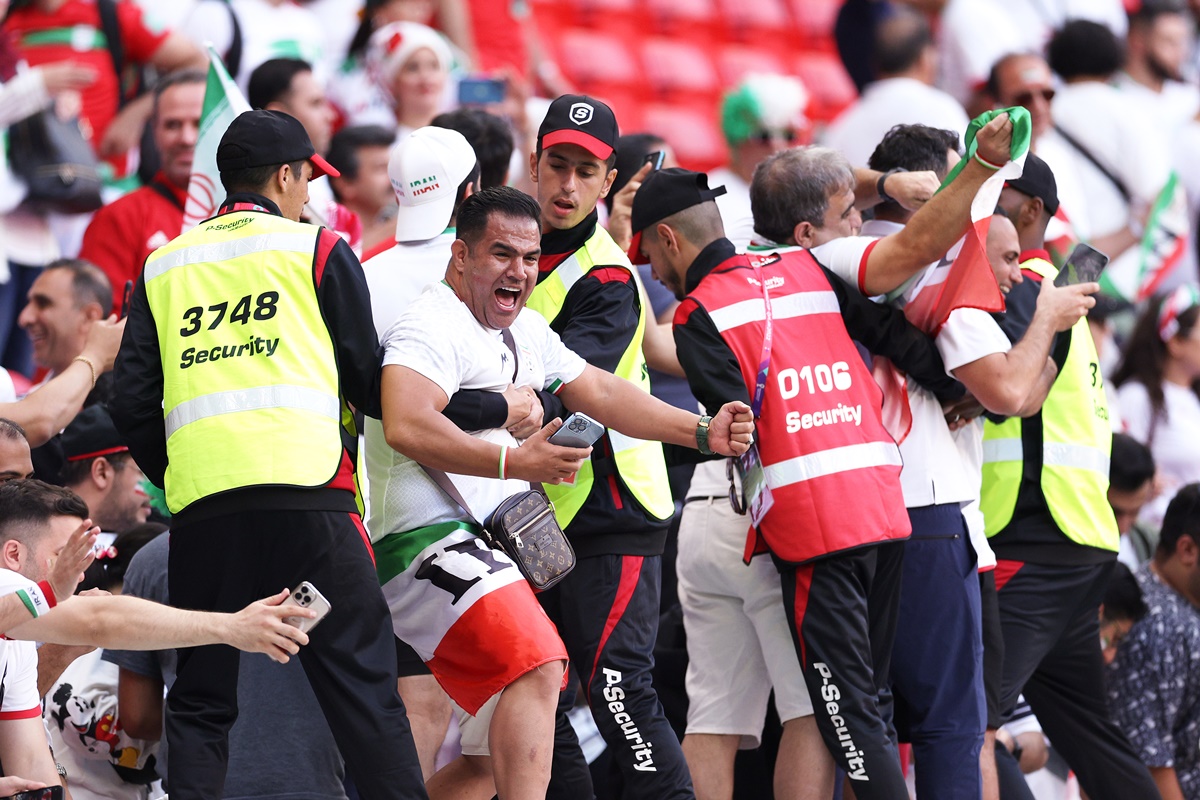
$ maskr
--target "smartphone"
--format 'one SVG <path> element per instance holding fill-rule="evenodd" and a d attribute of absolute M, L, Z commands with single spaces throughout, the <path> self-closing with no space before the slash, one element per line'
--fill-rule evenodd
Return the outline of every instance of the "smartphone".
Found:
<path fill-rule="evenodd" d="M 310 608 L 318 613 L 313 619 L 302 617 L 285 617 L 284 621 L 296 626 L 300 630 L 307 633 L 313 629 L 331 610 L 331 603 L 310 583 L 306 581 L 298 585 L 283 603 L 283 605 L 294 605 L 303 608 Z"/>
<path fill-rule="evenodd" d="M 570 415 L 556 432 L 550 436 L 548 441 L 552 444 L 569 447 L 584 448 L 592 446 L 604 433 L 606 427 L 582 413 L 576 412 Z"/>
<path fill-rule="evenodd" d="M 123 319 L 127 316 L 129 311 L 134 284 L 133 280 L 127 280 L 124 287 L 123 296 L 120 314 L 120 318 Z"/>
<path fill-rule="evenodd" d="M 496 104 L 504 101 L 507 93 L 507 85 L 505 80 L 477 77 L 475 78 L 464 78 L 460 80 L 458 90 L 458 101 L 460 105 L 469 106 L 475 106 Z"/>
<path fill-rule="evenodd" d="M 643 158 L 642 165 L 651 164 L 651 173 L 662 169 L 666 153 L 660 150 L 649 153 Z"/>
<path fill-rule="evenodd" d="M 0 800 L 63 800 L 64 796 L 63 786 L 59 785 L 38 789 L 28 790 L 14 794 Z"/>
<path fill-rule="evenodd" d="M 1098 281 L 1103 270 L 1109 261 L 1109 256 L 1084 243 L 1078 243 L 1064 265 L 1060 270 L 1054 282 L 1056 286 L 1061 287 L 1074 284 Z"/>

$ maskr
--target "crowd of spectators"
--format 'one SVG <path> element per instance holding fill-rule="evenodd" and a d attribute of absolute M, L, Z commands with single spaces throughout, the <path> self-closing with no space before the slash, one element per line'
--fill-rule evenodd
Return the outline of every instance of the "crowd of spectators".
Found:
<path fill-rule="evenodd" d="M 1200 2 L 1176 0 L 847 0 L 837 4 L 836 47 L 858 95 L 836 114 L 814 114 L 816 89 L 794 74 L 746 73 L 708 110 L 727 150 L 723 166 L 691 173 L 687 129 L 637 130 L 620 118 L 625 98 L 581 95 L 557 67 L 545 0 L 0 0 L 0 474 L 0 796 L 62 781 L 74 799 L 183 797 L 782 798 L 1200 800 L 1200 76 Z M 265 376 L 287 331 L 253 327 L 274 317 L 280 295 L 264 283 L 240 305 L 180 276 L 215 254 L 220 223 L 185 227 L 185 208 L 206 190 L 245 254 L 309 232 L 300 264 L 332 363 L 299 378 L 334 381 L 339 406 L 325 415 L 338 467 L 332 481 L 247 479 L 220 454 L 273 459 L 280 476 L 324 446 L 322 429 L 198 450 L 214 461 L 188 480 L 177 434 L 207 414 L 228 416 L 254 387 L 202 381 L 248 349 Z M 477 543 L 478 521 L 516 490 L 543 484 L 578 561 L 563 583 L 535 594 L 503 555 Z M 10 139 L 41 113 L 67 123 L 91 150 L 103 204 L 85 213 L 33 195 Z M 276 579 L 315 560 L 327 571 L 302 575 L 335 601 L 331 619 L 306 637 L 275 586 L 233 585 L 252 569 Z M 576 410 L 609 426 L 590 452 L 551 446 L 546 437 Z M 215 57 L 255 112 L 214 133 Z M 1081 243 L 1109 257 L 1098 286 L 1054 281 Z M 311 524 L 352 553 L 345 568 L 305 547 Z M 735 457 L 753 414 L 758 467 Z M 159 355 L 199 331 L 182 364 Z M 223 352 L 222 319 L 248 332 Z M 349 591 L 333 583 L 341 574 L 373 573 Z M 224 412 L 197 409 L 225 386 Z M 267 519 L 276 544 L 248 538 Z M 221 171 L 197 183 L 205 157 Z"/>

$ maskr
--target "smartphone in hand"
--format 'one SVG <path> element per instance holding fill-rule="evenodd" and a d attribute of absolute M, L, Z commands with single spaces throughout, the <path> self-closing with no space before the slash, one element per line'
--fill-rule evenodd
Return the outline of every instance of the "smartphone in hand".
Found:
<path fill-rule="evenodd" d="M 548 438 L 549 443 L 561 446 L 583 448 L 592 446 L 604 433 L 606 427 L 582 413 L 576 412 L 570 415 L 559 429 Z"/>
<path fill-rule="evenodd" d="M 284 621 L 307 633 L 313 629 L 331 610 L 331 603 L 310 583 L 306 581 L 298 585 L 289 595 L 282 605 L 286 606 L 291 605 L 315 610 L 317 614 L 316 618 L 298 617 L 285 617 Z"/>
<path fill-rule="evenodd" d="M 648 153 L 643 159 L 642 164 L 643 168 L 647 164 L 651 164 L 651 173 L 662 169 L 665 159 L 666 152 L 661 150 Z"/>
<path fill-rule="evenodd" d="M 1055 286 L 1062 287 L 1068 285 L 1098 281 L 1103 270 L 1109 262 L 1109 256 L 1084 243 L 1078 243 L 1056 277 L 1054 282 Z"/>

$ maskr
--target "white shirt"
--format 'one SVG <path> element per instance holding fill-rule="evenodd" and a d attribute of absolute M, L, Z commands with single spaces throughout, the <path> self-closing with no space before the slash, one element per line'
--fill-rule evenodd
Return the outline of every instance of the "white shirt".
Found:
<path fill-rule="evenodd" d="M 1118 403 L 1127 434 L 1150 447 L 1156 467 L 1156 476 L 1163 491 L 1144 507 L 1139 520 L 1159 527 L 1169 502 L 1184 485 L 1200 480 L 1200 452 L 1195 444 L 1200 440 L 1200 401 L 1190 388 L 1169 382 L 1163 381 L 1164 412 L 1153 422 L 1149 396 L 1144 385 L 1131 379 L 1117 389 Z"/>
<path fill-rule="evenodd" d="M 514 380 L 513 357 L 498 331 L 483 327 L 454 292 L 442 282 L 429 286 L 401 315 L 384 336 L 384 365 L 404 365 L 434 382 L 450 398 L 460 389 L 500 391 L 512 384 L 543 389 L 556 381 L 568 383 L 579 377 L 587 366 L 583 359 L 565 347 L 542 316 L 524 308 L 510 329 L 518 351 L 518 372 Z M 373 493 L 372 501 L 380 511 L 372 516 L 371 539 L 443 522 L 463 520 L 464 515 L 415 461 L 393 451 L 385 491 Z M 526 481 L 453 475 L 449 476 L 477 520 L 483 521 L 503 499 L 530 487 Z M 515 447 L 519 444 L 505 428 L 475 432 L 471 435 L 496 444 Z"/>
<path fill-rule="evenodd" d="M 739 252 L 744 252 L 755 236 L 749 184 L 727 167 L 721 167 L 709 173 L 709 186 L 713 188 L 724 185 L 727 193 L 716 198 L 717 207 L 721 215 L 726 237 L 733 243 Z"/>
<path fill-rule="evenodd" d="M 313 12 L 292 1 L 276 5 L 265 0 L 231 0 L 228 6 L 222 2 L 198 2 L 179 31 L 202 48 L 210 41 L 219 54 L 225 54 L 233 42 L 233 27 L 231 11 L 236 14 L 242 41 L 242 53 L 238 74 L 233 77 L 241 90 L 247 93 L 249 77 L 253 70 L 266 61 L 278 58 L 299 58 L 312 65 L 315 77 L 324 85 L 328 77 L 325 60 L 326 38 L 319 19 Z"/>
<path fill-rule="evenodd" d="M 858 101 L 845 110 L 830 126 L 824 135 L 824 144 L 842 153 L 852 165 L 865 166 L 875 148 L 892 127 L 898 124 L 922 124 L 935 128 L 955 131 L 962 137 L 969 122 L 962 105 L 951 95 L 912 78 L 898 77 L 874 82 L 866 87 Z"/>
<path fill-rule="evenodd" d="M 439 236 L 424 242 L 402 243 L 367 260 L 362 266 L 370 294 L 373 319 L 378 336 L 381 340 L 407 306 L 420 295 L 426 286 L 436 283 L 444 277 L 451 253 L 451 245 L 455 238 L 454 228 L 449 228 Z M 362 487 L 367 515 L 365 524 L 372 531 L 380 523 L 389 471 L 393 466 L 395 453 L 386 441 L 381 421 L 367 416 L 363 428 L 364 441 L 362 450 L 367 480 Z"/>
<path fill-rule="evenodd" d="M 0 637 L 0 719 L 21 719 L 41 716 L 41 699 L 37 684 L 37 644 L 31 641 L 13 640 Z M 0 596 L 36 589 L 36 583 L 16 572 L 0 568 Z M 45 613 L 49 608 L 43 608 L 40 613 Z"/>

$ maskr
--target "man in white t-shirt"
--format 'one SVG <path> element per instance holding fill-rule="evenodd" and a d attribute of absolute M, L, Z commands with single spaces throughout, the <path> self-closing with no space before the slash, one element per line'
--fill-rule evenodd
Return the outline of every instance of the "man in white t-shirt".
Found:
<path fill-rule="evenodd" d="M 824 144 L 844 154 L 852 165 L 864 165 L 880 140 L 894 125 L 916 123 L 963 134 L 969 121 L 962 105 L 953 97 L 933 86 L 936 75 L 937 55 L 929 25 L 923 14 L 899 5 L 876 30 L 874 56 L 879 78 L 867 85 L 859 99 L 834 120 L 824 135 Z"/>
<path fill-rule="evenodd" d="M 615 376 L 590 366 L 564 346 L 542 317 L 523 308 L 534 286 L 540 252 L 540 208 L 532 198 L 505 186 L 475 193 L 461 204 L 445 282 L 432 284 L 404 312 L 384 336 L 383 419 L 387 440 L 400 454 L 389 471 L 382 513 L 383 538 L 376 542 L 377 565 L 398 636 L 413 645 L 461 710 L 464 757 L 430 779 L 431 792 L 482 785 L 481 797 L 494 790 L 506 798 L 543 798 L 548 784 L 556 708 L 566 660 L 566 649 L 521 574 L 504 554 L 488 549 L 474 533 L 500 501 L 529 487 L 529 481 L 556 483 L 571 479 L 592 450 L 551 445 L 546 439 L 563 424 L 557 419 L 520 443 L 508 427 L 464 433 L 441 413 L 459 389 L 501 391 L 513 383 L 555 391 L 574 407 L 631 436 L 704 447 L 726 454 L 745 451 L 752 436 L 749 409 L 743 403 L 727 403 L 711 420 L 670 407 Z M 445 470 L 468 510 L 445 494 L 425 469 Z M 640 744 L 639 763 L 653 766 L 653 742 Z"/>
<path fill-rule="evenodd" d="M 426 126 L 401 139 L 389 153 L 388 173 L 398 205 L 394 246 L 363 262 L 363 269 L 371 296 L 372 314 L 380 339 L 426 286 L 443 279 L 455 237 L 454 217 L 461 202 L 478 187 L 479 169 L 474 151 L 459 132 Z M 397 644 L 400 694 L 405 704 L 423 774 L 427 780 L 432 776 L 438 751 L 445 736 L 451 713 L 446 695 L 410 645 Z M 367 417 L 364 426 L 365 445 L 363 449 L 367 478 L 364 491 L 367 510 L 366 525 L 374 542 L 388 533 L 383 524 L 390 472 L 401 457 L 386 442 L 381 421 Z M 533 404 L 526 398 L 527 409 Z"/>
<path fill-rule="evenodd" d="M 0 646 L 0 756 L 6 772 L 57 785 L 59 777 L 47 744 L 37 686 L 37 641 L 131 649 L 157 649 L 226 643 L 250 652 L 262 652 L 283 663 L 307 641 L 307 636 L 283 620 L 293 616 L 313 617 L 311 610 L 280 606 L 288 591 L 250 605 L 234 615 L 179 610 L 135 598 L 108 595 L 72 597 L 70 593 L 90 561 L 96 531 L 87 518 L 87 505 L 69 490 L 33 480 L 16 480 L 0 485 L 0 622 L 4 623 Z"/>

